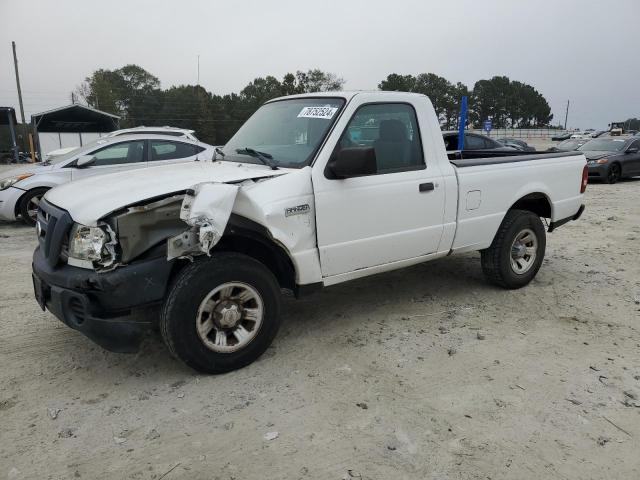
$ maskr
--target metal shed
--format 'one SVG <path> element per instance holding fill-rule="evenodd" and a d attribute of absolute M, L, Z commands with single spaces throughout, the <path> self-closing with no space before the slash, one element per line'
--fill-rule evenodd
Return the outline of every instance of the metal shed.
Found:
<path fill-rule="evenodd" d="M 62 148 L 80 146 L 96 139 L 104 134 L 118 129 L 120 117 L 115 115 L 86 106 L 77 104 L 62 107 L 32 115 L 31 122 L 36 138 L 37 147 L 41 159 L 50 151 Z"/>

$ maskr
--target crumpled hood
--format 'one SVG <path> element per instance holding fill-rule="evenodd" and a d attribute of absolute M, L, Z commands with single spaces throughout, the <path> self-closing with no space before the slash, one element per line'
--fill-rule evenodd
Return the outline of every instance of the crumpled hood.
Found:
<path fill-rule="evenodd" d="M 268 166 L 219 161 L 217 162 L 197 162 L 146 168 L 91 177 L 68 183 L 50 190 L 44 197 L 47 201 L 69 212 L 75 222 L 89 226 L 95 226 L 98 220 L 112 212 L 138 202 L 186 190 L 197 184 L 205 182 L 231 183 L 245 180 L 283 175 L 291 171 L 287 169 L 271 170 Z"/>
<path fill-rule="evenodd" d="M 11 169 L 0 172 L 0 178 L 7 178 L 16 176 L 21 174 L 30 173 L 43 173 L 51 170 L 55 166 L 39 163 L 34 164 L 22 164 L 18 165 Z M 19 187 L 19 184 L 15 186 Z"/>
<path fill-rule="evenodd" d="M 587 160 L 596 160 L 616 155 L 617 153 L 618 152 L 600 151 L 585 151 L 584 154 Z"/>

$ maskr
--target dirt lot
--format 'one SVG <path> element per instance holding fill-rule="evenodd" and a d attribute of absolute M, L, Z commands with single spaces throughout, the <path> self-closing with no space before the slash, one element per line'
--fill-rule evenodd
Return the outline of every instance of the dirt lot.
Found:
<path fill-rule="evenodd" d="M 625 479 L 640 478 L 640 184 L 639 180 L 588 187 L 586 215 L 549 236 L 547 258 L 535 282 L 520 291 L 503 291 L 484 283 L 477 254 L 463 255 L 326 289 L 301 301 L 286 299 L 284 324 L 272 348 L 259 361 L 243 370 L 221 376 L 201 376 L 171 359 L 158 337 L 150 338 L 139 355 L 108 354 L 37 307 L 31 292 L 30 257 L 36 243 L 32 229 L 5 223 L 0 228 L 0 478 L 253 479 L 503 479 Z"/>

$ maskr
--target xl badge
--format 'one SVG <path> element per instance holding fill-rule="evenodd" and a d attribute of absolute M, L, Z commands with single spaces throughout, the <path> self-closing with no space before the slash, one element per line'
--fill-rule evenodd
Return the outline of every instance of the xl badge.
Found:
<path fill-rule="evenodd" d="M 309 204 L 303 204 L 294 207 L 290 207 L 285 209 L 285 217 L 302 214 L 308 213 L 310 211 L 310 207 Z"/>

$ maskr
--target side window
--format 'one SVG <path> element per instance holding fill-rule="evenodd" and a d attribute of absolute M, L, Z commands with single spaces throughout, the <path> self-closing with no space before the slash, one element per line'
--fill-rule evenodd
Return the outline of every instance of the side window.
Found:
<path fill-rule="evenodd" d="M 630 144 L 628 148 L 635 148 L 640 150 L 640 140 L 637 140 Z"/>
<path fill-rule="evenodd" d="M 351 119 L 340 140 L 337 149 L 359 147 L 373 148 L 375 152 L 378 173 L 387 173 L 425 168 L 422 145 L 416 115 L 413 107 L 407 104 L 397 104 L 390 103 L 365 105 L 359 108 Z"/>
<path fill-rule="evenodd" d="M 464 150 L 479 150 L 487 148 L 483 139 L 474 135 L 465 134 L 465 139 Z"/>
<path fill-rule="evenodd" d="M 204 150 L 202 147 L 185 143 L 165 140 L 150 140 L 151 157 L 151 161 L 156 161 L 178 159 L 185 158 L 196 155 L 200 152 Z"/>
<path fill-rule="evenodd" d="M 105 147 L 93 153 L 95 160 L 94 166 L 102 166 L 135 163 L 143 161 L 144 145 L 144 141 L 140 140 L 141 141 L 132 141 L 119 143 Z"/>

